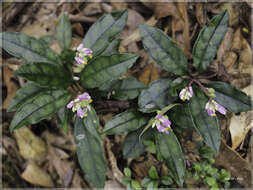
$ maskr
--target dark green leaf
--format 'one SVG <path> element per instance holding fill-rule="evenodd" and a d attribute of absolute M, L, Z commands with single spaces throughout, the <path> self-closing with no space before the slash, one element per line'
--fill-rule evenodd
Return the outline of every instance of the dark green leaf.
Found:
<path fill-rule="evenodd" d="M 2 32 L 4 33 L 0 33 L 0 46 L 13 56 L 20 58 L 22 58 L 28 62 L 32 63 L 35 62 L 45 62 L 53 64 L 59 64 L 60 60 L 56 53 L 52 51 L 48 45 L 44 42 L 33 37 L 27 35 L 23 33 L 9 32 Z"/>
<path fill-rule="evenodd" d="M 181 147 L 176 137 L 172 131 L 168 134 L 168 135 L 164 133 L 156 133 L 156 142 L 158 151 L 163 159 L 166 165 L 171 172 L 170 172 L 178 185 L 182 187 L 184 181 L 185 165 L 184 155 L 181 149 Z"/>
<path fill-rule="evenodd" d="M 56 40 L 54 36 L 50 35 L 46 35 L 42 36 L 38 39 L 41 41 L 45 43 L 50 45 L 51 44 L 55 41 L 53 40 Z"/>
<path fill-rule="evenodd" d="M 62 49 L 66 49 L 70 46 L 72 38 L 72 31 L 71 24 L 66 14 L 67 13 L 63 13 L 60 18 L 58 24 L 56 26 L 56 38 L 57 38 L 59 43 L 62 48 Z"/>
<path fill-rule="evenodd" d="M 165 107 L 166 106 L 172 103 L 176 98 L 169 95 L 169 89 L 171 81 L 170 79 L 159 79 L 157 80 L 152 82 L 149 87 L 148 89 L 142 90 L 141 95 L 140 93 L 138 101 L 139 109 L 141 111 L 147 113 L 154 112 Z"/>
<path fill-rule="evenodd" d="M 146 25 L 141 25 L 139 26 L 140 34 L 144 48 L 148 51 L 149 55 L 164 69 L 169 72 L 171 72 L 177 75 L 183 75 L 187 74 L 187 60 L 183 52 L 172 39 L 167 36 L 164 32 L 157 28 Z"/>
<path fill-rule="evenodd" d="M 208 84 L 208 87 L 216 89 L 215 90 L 216 97 L 214 99 L 220 104 L 225 107 L 230 111 L 235 113 L 244 112 L 251 110 L 252 110 L 251 103 L 251 98 L 243 92 L 235 87 L 223 82 L 212 82 Z"/>
<path fill-rule="evenodd" d="M 28 82 L 24 84 L 24 86 L 17 91 L 15 96 L 14 97 L 11 101 L 8 108 L 8 112 L 11 112 L 16 110 L 28 101 L 29 101 L 37 96 L 40 92 L 46 91 L 50 90 L 47 88 L 43 88 L 39 86 L 32 82 Z"/>
<path fill-rule="evenodd" d="M 72 81 L 72 76 L 67 72 L 65 70 L 61 65 L 53 65 L 49 63 L 29 63 L 22 65 L 16 72 L 15 70 L 15 75 L 22 77 L 26 79 L 37 83 L 41 85 L 41 86 L 58 87 L 64 88 L 70 85 Z"/>
<path fill-rule="evenodd" d="M 17 110 L 15 115 L 12 121 L 10 126 L 10 130 L 12 131 L 26 125 L 35 124 L 42 120 L 47 118 L 54 114 L 55 113 L 61 108 L 65 106 L 69 101 L 71 97 L 71 95 L 68 91 L 64 90 L 55 90 L 51 91 L 48 91 L 42 92 L 36 95 L 36 97 L 31 99 L 24 104 Z"/>
<path fill-rule="evenodd" d="M 203 28 L 200 32 L 198 37 L 194 45 L 193 50 L 193 63 L 195 67 L 196 68 L 197 68 L 199 72 L 202 72 L 207 68 L 214 58 L 221 43 L 226 33 L 228 26 L 229 16 L 228 11 L 224 11 L 214 17 L 213 18 L 210 23 L 203 27 Z"/>
<path fill-rule="evenodd" d="M 142 130 L 143 129 L 139 129 L 139 130 L 128 133 L 128 134 L 124 140 L 123 145 L 123 154 L 124 158 L 135 158 L 141 155 L 145 150 L 145 148 L 142 142 L 141 140 L 140 142 L 139 136 Z"/>
<path fill-rule="evenodd" d="M 216 152 L 219 152 L 219 149 L 221 141 L 220 131 L 218 122 L 216 117 L 213 117 L 208 115 L 206 109 L 205 111 L 205 106 L 208 101 L 208 99 L 204 94 L 203 92 L 198 89 L 194 90 L 194 95 L 190 100 L 188 105 L 189 111 L 191 115 L 192 121 L 196 130 L 202 137 L 206 144 Z"/>
<path fill-rule="evenodd" d="M 81 167 L 85 174 L 85 178 L 95 186 L 95 187 L 100 188 L 104 187 L 104 185 L 106 177 L 106 162 L 104 156 L 104 152 L 102 146 L 102 140 L 95 137 L 99 135 L 93 136 L 93 135 L 88 128 L 92 128 L 93 126 L 94 125 L 88 126 L 90 124 L 86 123 L 86 119 L 89 118 L 89 112 L 87 118 L 82 119 L 78 117 L 76 118 L 74 132 L 75 137 L 76 141 L 76 150 L 79 163 Z"/>
<path fill-rule="evenodd" d="M 124 112 L 119 114 L 110 119 L 106 124 L 103 130 L 103 133 L 108 134 L 118 134 L 125 133 L 137 130 L 138 129 L 144 125 L 147 121 L 148 119 L 139 113 L 135 111 L 126 111 Z"/>
<path fill-rule="evenodd" d="M 169 113 L 169 118 L 171 119 L 172 123 L 177 125 L 179 127 L 183 129 L 194 129 L 194 125 L 192 121 L 191 116 L 189 112 L 188 106 L 184 105 L 177 106 L 171 111 Z"/>
<path fill-rule="evenodd" d="M 69 135 L 69 126 L 68 126 L 74 114 L 71 109 L 66 108 L 68 107 L 65 107 L 61 108 L 58 112 L 58 114 L 57 114 L 60 121 L 60 126 L 64 131 L 66 135 Z"/>
<path fill-rule="evenodd" d="M 83 71 L 82 70 L 80 81 L 81 79 L 81 84 L 86 88 L 93 88 L 102 86 L 109 83 L 114 80 L 117 79 L 127 72 L 127 70 L 134 64 L 137 59 L 139 57 L 133 54 L 113 54 L 115 55 L 107 56 L 100 56 L 94 59 L 87 65 Z"/>
<path fill-rule="evenodd" d="M 124 27 L 126 23 L 128 14 L 126 9 L 125 11 L 119 12 L 115 12 L 111 14 L 106 14 L 101 17 L 91 26 L 86 35 L 83 41 L 84 47 L 89 48 L 91 48 L 93 52 L 93 55 L 96 56 L 103 52 L 105 48 L 106 48 L 116 35 L 120 33 Z"/>
<path fill-rule="evenodd" d="M 101 55 L 110 55 L 118 53 L 118 48 L 119 50 L 120 42 L 123 40 L 119 39 L 114 39 L 102 53 Z"/>
<path fill-rule="evenodd" d="M 176 91 L 183 89 L 189 82 L 189 80 L 184 79 L 180 77 L 177 78 L 171 82 L 171 83 L 170 87 L 169 92 L 171 96 L 178 96 L 178 92 Z"/>
<path fill-rule="evenodd" d="M 142 90 L 147 88 L 147 87 L 144 83 L 133 77 L 129 77 L 122 80 L 120 80 L 115 84 L 113 85 L 112 92 L 112 97 L 116 99 L 123 100 L 133 99 L 137 97 L 141 91 Z"/>

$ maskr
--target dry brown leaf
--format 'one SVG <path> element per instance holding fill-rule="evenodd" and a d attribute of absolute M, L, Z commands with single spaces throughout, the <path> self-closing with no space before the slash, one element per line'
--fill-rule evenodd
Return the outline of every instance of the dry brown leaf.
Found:
<path fill-rule="evenodd" d="M 242 44 L 242 49 L 240 53 L 239 64 L 239 69 L 240 73 L 247 73 L 251 74 L 253 70 L 252 63 L 252 51 L 250 46 L 248 42 L 246 41 L 248 40 L 243 39 Z"/>
<path fill-rule="evenodd" d="M 79 174 L 78 170 L 76 169 L 73 177 L 71 187 L 74 188 L 78 188 L 83 187 L 87 188 L 88 186 L 85 184 L 83 179 Z"/>
<path fill-rule="evenodd" d="M 238 182 L 239 183 L 245 186 L 245 188 L 247 188 L 251 186 L 251 170 L 250 163 L 249 163 L 242 158 L 237 152 L 233 150 L 228 146 L 226 144 L 222 139 L 221 147 L 220 148 L 220 152 L 216 158 L 215 159 L 215 165 L 223 167 L 230 172 L 232 176 L 235 176 Z"/>
<path fill-rule="evenodd" d="M 54 185 L 51 178 L 47 172 L 40 168 L 37 164 L 30 160 L 25 170 L 21 175 L 22 178 L 30 183 L 35 185 L 39 185 L 45 187 L 53 187 Z"/>
<path fill-rule="evenodd" d="M 153 81 L 159 78 L 159 76 L 158 69 L 153 65 L 155 64 L 148 64 L 144 69 L 144 70 L 139 77 L 139 80 L 146 84 L 147 85 Z"/>
<path fill-rule="evenodd" d="M 231 47 L 232 39 L 234 36 L 233 37 L 234 30 L 232 28 L 228 28 L 228 30 L 224 37 L 224 38 L 218 50 L 217 55 L 217 60 L 221 61 L 224 59 L 222 59 L 225 53 L 229 52 Z"/>
<path fill-rule="evenodd" d="M 109 180 L 105 182 L 104 190 L 118 189 L 122 189 L 123 187 L 115 180 Z"/>
<path fill-rule="evenodd" d="M 68 160 L 64 160 L 61 158 L 66 156 L 61 154 L 63 153 L 58 151 L 60 150 L 57 148 L 55 148 L 49 145 L 49 154 L 48 158 L 49 162 L 53 166 L 60 177 L 61 180 L 64 187 L 68 187 L 72 179 L 73 173 L 73 162 L 67 161 Z"/>
<path fill-rule="evenodd" d="M 121 0 L 113 1 L 115 0 L 110 0 L 111 3 L 110 3 L 113 8 L 113 9 L 118 10 L 123 10 L 127 8 L 127 2 L 126 4 L 125 0 Z"/>
<path fill-rule="evenodd" d="M 86 5 L 82 12 L 84 12 L 82 13 L 86 16 L 91 16 L 102 13 L 102 9 L 101 8 L 100 3 L 86 3 Z"/>
<path fill-rule="evenodd" d="M 128 27 L 127 33 L 128 31 L 129 35 L 132 34 L 133 31 L 137 29 L 139 25 L 144 23 L 145 21 L 144 17 L 139 13 L 136 11 L 132 9 L 128 9 L 128 18 L 126 26 Z"/>
<path fill-rule="evenodd" d="M 20 154 L 26 159 L 36 161 L 40 163 L 45 160 L 48 152 L 47 153 L 47 148 L 45 142 L 39 137 L 38 137 L 35 135 L 33 133 L 30 129 L 26 127 L 23 127 L 14 131 L 15 138 L 16 138 L 19 149 Z"/>
<path fill-rule="evenodd" d="M 176 16 L 178 15 L 178 11 L 175 3 L 168 3 L 162 2 L 158 2 L 154 4 L 153 5 L 154 10 L 155 14 L 155 15 L 158 19 L 163 18 L 169 16 L 176 15 Z"/>
<path fill-rule="evenodd" d="M 200 26 L 204 26 L 206 23 L 206 14 L 204 14 L 204 9 L 203 11 L 204 4 L 202 3 L 197 3 L 196 6 L 196 16 L 197 20 L 200 25 Z"/>
<path fill-rule="evenodd" d="M 234 66 L 236 62 L 238 57 L 236 53 L 232 51 L 230 51 L 226 53 L 225 54 L 223 57 L 223 64 L 225 67 L 228 72 L 229 70 L 230 69 Z"/>
<path fill-rule="evenodd" d="M 81 24 L 82 23 L 74 23 L 73 25 L 72 23 L 72 28 L 73 32 L 76 32 L 79 36 L 83 37 L 84 36 L 84 32 L 83 27 Z"/>
<path fill-rule="evenodd" d="M 231 136 L 232 144 L 232 149 L 235 150 L 244 140 L 250 129 L 253 128 L 252 117 L 253 111 L 248 111 L 250 112 L 244 112 L 237 116 L 235 114 L 231 119 L 230 125 L 229 127 Z M 253 93 L 253 86 L 251 85 L 246 88 L 243 89 L 244 92 L 252 97 Z"/>
<path fill-rule="evenodd" d="M 16 92 L 18 89 L 17 85 L 10 79 L 13 77 L 14 77 L 13 72 L 12 70 L 5 66 L 6 67 L 3 67 L 4 78 L 4 82 L 7 87 L 7 96 L 3 103 L 3 107 L 1 108 L 6 109 L 8 109 L 9 104 L 13 97 L 15 96 Z"/>
<path fill-rule="evenodd" d="M 234 33 L 232 42 L 231 46 L 231 50 L 237 52 L 239 52 L 241 50 L 242 46 L 242 40 L 243 40 L 241 32 L 241 28 L 238 28 L 235 33 Z"/>

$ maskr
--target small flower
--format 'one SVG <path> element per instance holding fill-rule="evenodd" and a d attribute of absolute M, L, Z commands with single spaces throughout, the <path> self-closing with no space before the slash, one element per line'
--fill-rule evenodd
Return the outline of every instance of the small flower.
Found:
<path fill-rule="evenodd" d="M 186 160 L 186 164 L 187 168 L 190 168 L 191 164 L 189 160 L 187 158 Z"/>
<path fill-rule="evenodd" d="M 91 60 L 92 56 L 92 50 L 89 48 L 85 48 L 82 43 L 76 48 L 75 48 L 77 52 L 76 53 L 75 60 L 77 64 L 76 63 L 73 69 L 74 72 L 76 73 L 80 73 L 87 64 L 90 58 Z"/>
<path fill-rule="evenodd" d="M 189 100 L 193 95 L 193 91 L 192 86 L 188 86 L 190 87 L 186 87 L 181 90 L 179 96 L 181 100 L 186 101 L 184 100 Z"/>
<path fill-rule="evenodd" d="M 90 105 L 89 105 L 92 101 L 92 100 L 89 94 L 85 92 L 86 93 L 84 93 L 80 95 L 75 99 L 70 102 L 67 106 L 68 109 L 72 109 L 73 112 L 77 112 L 77 115 L 81 118 L 86 117 L 87 115 L 87 111 L 90 110 Z"/>
<path fill-rule="evenodd" d="M 207 102 L 207 103 L 205 107 L 205 108 L 207 111 L 208 115 L 212 116 L 216 116 L 215 111 L 217 111 L 224 115 L 226 114 L 226 110 L 222 105 L 218 104 L 215 100 L 211 99 Z"/>
<path fill-rule="evenodd" d="M 168 118 L 169 117 L 165 116 L 162 115 L 158 112 L 157 116 L 155 117 L 155 121 L 153 122 L 152 127 L 155 127 L 156 126 L 158 131 L 161 132 L 168 134 L 169 134 L 169 130 L 171 129 L 170 124 L 171 126 L 171 123 Z"/>

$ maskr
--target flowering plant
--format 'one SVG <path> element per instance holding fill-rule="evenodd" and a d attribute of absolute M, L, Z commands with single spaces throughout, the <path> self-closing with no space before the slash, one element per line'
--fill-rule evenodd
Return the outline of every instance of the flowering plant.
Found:
<path fill-rule="evenodd" d="M 179 186 L 183 186 L 186 165 L 183 152 L 175 134 L 178 128 L 192 128 L 197 131 L 209 147 L 218 153 L 221 140 L 219 126 L 216 115 L 216 111 L 224 115 L 229 111 L 235 113 L 251 110 L 251 99 L 243 92 L 229 84 L 220 81 L 204 83 L 206 79 L 203 73 L 208 67 L 214 58 L 227 30 L 228 24 L 228 12 L 224 11 L 216 16 L 201 30 L 193 48 L 193 64 L 188 64 L 187 59 L 183 52 L 162 30 L 146 25 L 140 25 L 139 30 L 143 45 L 154 61 L 166 71 L 174 74 L 172 78 L 161 78 L 154 81 L 148 86 L 133 77 L 121 78 L 139 57 L 131 53 L 118 53 L 120 39 L 115 38 L 125 26 L 127 18 L 127 10 L 104 15 L 95 22 L 88 31 L 83 41 L 77 48 L 69 49 L 71 42 L 71 26 L 66 15 L 62 15 L 56 27 L 56 38 L 63 49 L 59 56 L 50 49 L 46 42 L 21 33 L 5 32 L 0 34 L 0 43 L 7 52 L 24 60 L 25 64 L 20 66 L 15 75 L 22 77 L 28 81 L 17 93 L 10 104 L 8 111 L 16 111 L 10 126 L 11 131 L 27 125 L 35 124 L 57 113 L 61 116 L 63 129 L 68 132 L 68 126 L 74 118 L 74 133 L 78 160 L 87 180 L 97 187 L 103 187 L 106 179 L 106 163 L 102 143 L 102 135 L 114 135 L 127 133 L 123 143 L 123 158 L 134 158 L 145 152 L 146 141 L 154 141 L 157 148 L 156 155 L 164 162 L 171 172 L 173 179 Z M 127 110 L 112 117 L 101 129 L 99 120 L 93 105 L 92 98 L 94 102 L 108 98 L 123 100 L 133 100 L 138 98 L 138 106 L 134 104 Z"/>

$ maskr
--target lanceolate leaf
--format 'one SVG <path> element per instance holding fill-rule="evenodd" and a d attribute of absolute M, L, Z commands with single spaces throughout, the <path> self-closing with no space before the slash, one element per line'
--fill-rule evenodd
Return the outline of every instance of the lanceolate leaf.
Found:
<path fill-rule="evenodd" d="M 72 81 L 71 74 L 65 71 L 65 69 L 61 66 L 63 65 L 54 65 L 47 63 L 30 63 L 22 65 L 16 72 L 15 70 L 15 75 L 22 77 L 26 79 L 37 83 L 43 86 L 55 87 L 59 87 L 63 88 L 69 86 Z"/>
<path fill-rule="evenodd" d="M 28 82 L 24 84 L 24 86 L 17 91 L 15 97 L 12 99 L 8 108 L 8 112 L 14 111 L 18 109 L 21 106 L 27 102 L 25 101 L 29 101 L 37 96 L 40 92 L 46 91 L 50 90 L 47 88 L 43 88 L 39 86 L 32 82 Z"/>
<path fill-rule="evenodd" d="M 139 156 L 145 151 L 145 147 L 141 140 L 140 142 L 139 136 L 142 130 L 143 130 L 142 128 L 135 131 L 128 133 L 128 134 L 124 140 L 123 147 L 123 154 L 124 158 L 135 158 Z"/>
<path fill-rule="evenodd" d="M 83 41 L 84 47 L 91 48 L 93 52 L 93 55 L 96 56 L 100 54 L 106 48 L 116 35 L 120 33 L 124 27 L 126 23 L 128 14 L 126 9 L 125 11 L 119 12 L 115 12 L 111 14 L 107 14 L 99 18 L 92 26 L 88 31 Z"/>
<path fill-rule="evenodd" d="M 182 187 L 183 186 L 185 169 L 185 163 L 184 156 L 182 152 L 181 147 L 176 137 L 172 131 L 168 134 L 168 135 L 164 133 L 156 133 L 156 141 L 157 149 L 159 153 L 163 159 L 166 165 L 171 172 L 170 172 L 174 177 L 175 180 L 178 185 Z"/>
<path fill-rule="evenodd" d="M 93 124 L 89 124 L 85 122 L 87 118 L 89 118 L 89 113 L 86 119 L 82 119 L 78 117 L 77 116 L 75 123 L 74 133 L 76 141 L 76 150 L 79 163 L 81 167 L 85 174 L 85 178 L 90 182 L 97 188 L 103 188 L 104 186 L 105 181 L 106 177 L 106 163 L 102 146 L 102 140 L 97 138 L 98 134 L 95 136 L 87 129 L 93 127 Z M 94 129 L 95 130 L 96 126 Z"/>
<path fill-rule="evenodd" d="M 103 133 L 108 134 L 120 134 L 126 132 L 126 133 L 132 131 L 136 130 L 141 127 L 146 123 L 148 119 L 139 113 L 135 111 L 126 111 L 124 112 L 119 114 L 115 116 L 110 120 L 107 122 L 103 130 Z"/>
<path fill-rule="evenodd" d="M 188 106 L 192 121 L 196 130 L 202 137 L 206 144 L 216 152 L 219 152 L 219 150 L 221 139 L 219 125 L 216 117 L 213 117 L 208 115 L 206 109 L 205 111 L 205 106 L 208 101 L 208 99 L 204 94 L 203 92 L 198 89 L 197 89 L 195 90 L 194 91 L 194 96 L 190 99 Z"/>
<path fill-rule="evenodd" d="M 230 111 L 236 113 L 241 112 L 245 112 L 251 110 L 252 110 L 251 104 L 252 102 L 250 97 L 240 90 L 226 83 L 222 82 L 212 82 L 208 84 L 208 87 L 214 88 L 215 90 L 216 97 L 214 99 L 220 104 L 225 107 Z"/>
<path fill-rule="evenodd" d="M 118 53 L 118 50 L 120 45 L 121 39 L 114 39 L 102 53 L 101 55 L 110 55 Z"/>
<path fill-rule="evenodd" d="M 224 37 L 228 27 L 229 16 L 228 11 L 224 11 L 217 15 L 212 19 L 210 23 L 203 27 L 203 28 L 200 32 L 198 37 L 194 45 L 193 50 L 193 63 L 199 72 L 202 72 L 207 68 L 214 58 L 221 43 Z"/>
<path fill-rule="evenodd" d="M 106 84 L 108 84 L 112 81 L 119 78 L 121 76 L 127 72 L 127 70 L 134 64 L 137 59 L 139 57 L 133 54 L 113 54 L 115 55 L 107 56 L 100 56 L 92 60 L 86 67 L 82 72 L 80 78 L 82 86 L 86 88 L 93 88 L 102 86 Z"/>
<path fill-rule="evenodd" d="M 123 100 L 133 99 L 137 97 L 141 91 L 142 90 L 147 88 L 147 86 L 142 82 L 133 77 L 129 77 L 119 81 L 115 84 L 113 85 L 112 94 L 113 94 L 112 97 L 116 99 Z"/>
<path fill-rule="evenodd" d="M 183 52 L 172 39 L 167 36 L 164 32 L 157 28 L 146 25 L 140 25 L 139 30 L 140 28 L 140 33 L 144 47 L 148 52 L 151 57 L 164 69 L 169 72 L 171 72 L 177 75 L 183 75 L 187 73 L 187 60 Z"/>
<path fill-rule="evenodd" d="M 63 13 L 60 18 L 58 23 L 56 27 L 56 36 L 62 49 L 66 49 L 70 46 L 72 38 L 72 31 L 71 24 L 66 14 L 64 13 Z"/>
<path fill-rule="evenodd" d="M 65 106 L 69 101 L 71 97 L 71 95 L 68 91 L 64 90 L 55 90 L 51 91 L 48 91 L 42 92 L 36 95 L 36 97 L 31 99 L 32 100 L 27 101 L 17 110 L 13 119 L 10 126 L 10 130 L 12 131 L 26 125 L 34 124 L 52 115 L 57 112 L 60 108 Z"/>
<path fill-rule="evenodd" d="M 152 82 L 149 87 L 148 89 L 142 90 L 138 100 L 139 110 L 143 112 L 148 113 L 156 111 L 163 108 L 168 105 L 172 103 L 176 98 L 169 95 L 169 89 L 171 80 L 169 79 L 159 79 L 157 80 Z"/>
<path fill-rule="evenodd" d="M 169 117 L 172 121 L 172 123 L 177 125 L 179 127 L 185 129 L 194 129 L 194 125 L 192 121 L 191 116 L 189 112 L 188 106 L 184 105 L 176 106 L 169 112 Z"/>
<path fill-rule="evenodd" d="M 23 33 L 9 32 L 2 32 L 4 33 L 0 33 L 0 46 L 13 56 L 20 58 L 22 58 L 28 62 L 32 63 L 35 62 L 45 62 L 53 64 L 59 64 L 60 60 L 56 53 L 54 53 L 46 43 L 33 37 L 27 35 Z"/>

